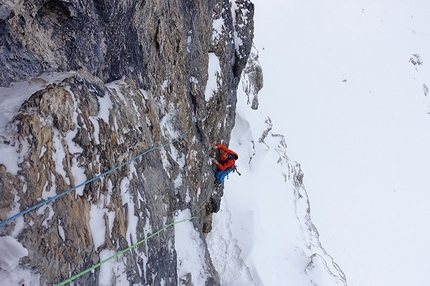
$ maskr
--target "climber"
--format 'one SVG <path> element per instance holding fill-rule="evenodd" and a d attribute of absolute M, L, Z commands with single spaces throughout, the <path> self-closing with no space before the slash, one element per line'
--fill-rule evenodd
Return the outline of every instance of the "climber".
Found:
<path fill-rule="evenodd" d="M 231 172 L 235 170 L 235 162 L 238 158 L 238 154 L 221 144 L 218 144 L 213 147 L 214 150 L 220 149 L 219 160 L 222 162 L 220 162 L 215 159 L 212 160 L 213 163 L 217 165 L 218 170 L 216 171 L 215 172 L 215 185 L 219 185 L 223 183 L 225 179 L 226 176 Z"/>

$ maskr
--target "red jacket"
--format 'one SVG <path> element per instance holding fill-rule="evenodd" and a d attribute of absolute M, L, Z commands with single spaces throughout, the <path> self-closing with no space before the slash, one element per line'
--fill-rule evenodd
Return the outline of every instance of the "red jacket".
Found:
<path fill-rule="evenodd" d="M 228 159 L 226 161 L 222 162 L 219 164 L 217 164 L 218 169 L 222 170 L 223 171 L 226 169 L 234 167 L 235 163 L 235 160 L 237 160 L 239 157 L 237 153 L 229 149 L 225 146 L 221 144 L 217 144 L 217 147 L 227 153 L 233 155 L 234 158 L 235 156 L 235 159 Z"/>

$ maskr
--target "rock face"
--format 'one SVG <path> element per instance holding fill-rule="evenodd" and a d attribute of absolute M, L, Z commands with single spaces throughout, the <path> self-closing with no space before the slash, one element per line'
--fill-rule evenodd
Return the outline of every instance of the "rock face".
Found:
<path fill-rule="evenodd" d="M 172 222 L 176 211 L 191 209 L 197 218 L 193 221 L 204 242 L 204 234 L 210 231 L 211 213 L 219 208 L 220 190 L 199 209 L 194 208 L 205 200 L 213 186 L 213 174 L 210 163 L 211 148 L 214 143 L 228 143 L 235 116 L 236 91 L 240 76 L 250 53 L 253 35 L 253 4 L 248 0 L 216 0 L 204 1 L 184 0 L 144 1 L 12 0 L 0 6 L 0 94 L 6 98 L 17 97 L 17 87 L 22 87 L 28 94 L 7 125 L 1 128 L 0 149 L 10 154 L 0 161 L 0 217 L 2 221 L 45 200 L 117 167 L 131 159 L 135 160 L 0 227 L 0 235 L 20 243 L 29 253 L 20 259 L 20 269 L 27 274 L 17 282 L 26 285 L 48 285 L 61 282 L 141 240 Z M 77 285 L 111 285 L 128 283 L 138 285 L 193 285 L 193 277 L 189 274 L 178 277 L 174 230 L 170 227 L 117 259 L 118 267 L 103 274 L 100 267 L 74 280 Z M 216 55 L 219 65 L 214 90 L 207 90 L 209 58 Z M 206 250 L 206 285 L 219 285 L 219 277 Z M 0 277 L 11 280 L 9 270 L 1 269 Z"/>
<path fill-rule="evenodd" d="M 261 66 L 259 62 L 259 58 L 258 51 L 254 50 L 256 51 L 252 51 L 249 57 L 247 66 L 245 68 L 244 73 L 242 77 L 243 90 L 247 96 L 247 104 L 250 104 L 252 109 L 257 110 L 259 105 L 258 98 L 258 93 L 263 87 L 264 82 L 263 77 L 263 71 Z"/>

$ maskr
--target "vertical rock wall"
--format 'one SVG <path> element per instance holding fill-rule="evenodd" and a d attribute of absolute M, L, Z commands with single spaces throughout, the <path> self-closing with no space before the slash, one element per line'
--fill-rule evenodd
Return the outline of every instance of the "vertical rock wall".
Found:
<path fill-rule="evenodd" d="M 234 122 L 237 83 L 250 51 L 253 34 L 253 4 L 246 0 L 230 1 L 224 0 L 199 1 L 195 0 L 89 1 L 32 0 L 28 1 L 9 1 L 0 8 L 0 91 L 4 96 L 13 97 L 18 83 L 29 86 L 28 91 L 40 86 L 35 93 L 31 92 L 0 136 L 1 148 L 16 154 L 17 162 L 0 161 L 0 219 L 4 220 L 14 214 L 107 171 L 156 146 L 160 146 L 182 134 L 182 140 L 148 153 L 129 164 L 1 227 L 0 235 L 15 237 L 29 252 L 21 259 L 19 267 L 37 276 L 41 285 L 58 283 L 142 239 L 172 222 L 175 211 L 193 207 L 202 201 L 212 187 L 213 176 L 209 159 L 212 143 L 228 143 Z M 117 267 L 107 270 L 100 267 L 74 281 L 80 285 L 92 285 L 133 283 L 139 285 L 176 285 L 185 280 L 192 282 L 192 277 L 178 277 L 173 229 L 168 229 L 116 259 Z M 220 63 L 216 92 L 205 98 L 210 53 L 216 55 Z M 194 213 L 199 219 L 192 221 L 200 232 L 210 231 L 211 208 L 202 207 Z M 206 250 L 206 285 L 219 285 L 218 275 Z M 213 28 L 214 20 L 223 23 L 221 32 Z"/>

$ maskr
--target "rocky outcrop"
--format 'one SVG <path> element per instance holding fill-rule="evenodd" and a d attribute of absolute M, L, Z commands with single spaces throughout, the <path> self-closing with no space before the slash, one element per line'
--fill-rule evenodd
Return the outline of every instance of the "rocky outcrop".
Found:
<path fill-rule="evenodd" d="M 17 86 L 28 86 L 26 99 L 0 135 L 2 150 L 7 150 L 15 160 L 0 160 L 0 219 L 3 220 L 44 200 L 67 190 L 118 166 L 156 146 L 165 147 L 147 153 L 132 162 L 29 213 L 0 228 L 1 236 L 14 238 L 29 252 L 20 261 L 20 268 L 30 274 L 19 280 L 26 285 L 33 283 L 48 285 L 60 282 L 75 274 L 128 247 L 172 222 L 176 211 L 194 207 L 202 202 L 212 188 L 213 177 L 209 159 L 212 145 L 219 142 L 228 143 L 234 123 L 237 85 L 251 48 L 253 33 L 253 4 L 248 0 L 190 1 L 87 1 L 33 0 L 29 1 L 9 1 L 0 8 L 0 77 L 1 93 L 6 97 L 15 97 Z M 111 269 L 108 279 L 99 267 L 75 280 L 78 285 L 98 285 L 102 276 L 111 284 L 127 282 L 138 285 L 177 285 L 184 281 L 193 284 L 191 276 L 178 277 L 174 233 L 173 229 L 168 229 L 116 259 L 118 267 Z M 210 231 L 211 214 L 219 203 L 221 189 L 208 206 L 195 210 L 193 223 L 204 241 L 204 232 Z M 215 88 L 208 93 L 208 65 L 211 55 L 215 55 L 219 62 Z M 219 285 L 219 277 L 206 250 L 206 285 Z M 0 276 L 7 277 L 8 271 L 1 269 Z M 180 134 L 181 139 L 165 146 Z"/>
<path fill-rule="evenodd" d="M 242 87 L 247 96 L 247 104 L 250 104 L 252 109 L 257 110 L 259 105 L 258 96 L 259 91 L 263 88 L 264 83 L 263 76 L 263 71 L 261 66 L 259 62 L 259 53 L 255 48 L 250 54 L 247 65 L 244 70 L 242 78 Z"/>

